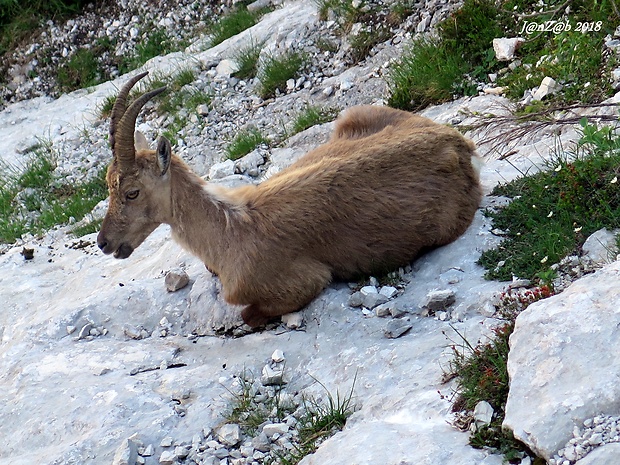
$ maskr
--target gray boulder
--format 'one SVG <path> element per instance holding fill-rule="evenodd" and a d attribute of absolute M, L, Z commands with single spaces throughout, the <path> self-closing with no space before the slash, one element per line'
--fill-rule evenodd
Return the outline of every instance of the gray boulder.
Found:
<path fill-rule="evenodd" d="M 617 381 L 617 375 L 620 371 L 620 359 L 616 356 L 620 351 L 620 294 L 618 290 L 618 277 L 620 273 L 620 263 L 616 262 L 575 282 L 561 294 L 533 304 L 517 318 L 516 327 L 510 341 L 511 348 L 508 359 L 508 370 L 510 378 L 510 390 L 506 407 L 504 426 L 513 431 L 515 436 L 547 461 L 572 438 L 574 429 L 581 426 L 586 419 L 602 414 L 616 414 L 620 408 L 620 385 Z"/>

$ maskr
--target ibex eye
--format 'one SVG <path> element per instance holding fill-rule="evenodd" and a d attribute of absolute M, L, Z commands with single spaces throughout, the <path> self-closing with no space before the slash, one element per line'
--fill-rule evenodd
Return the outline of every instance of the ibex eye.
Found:
<path fill-rule="evenodd" d="M 133 191 L 129 191 L 126 195 L 126 198 L 129 200 L 135 200 L 139 195 L 139 190 L 131 190 Z"/>

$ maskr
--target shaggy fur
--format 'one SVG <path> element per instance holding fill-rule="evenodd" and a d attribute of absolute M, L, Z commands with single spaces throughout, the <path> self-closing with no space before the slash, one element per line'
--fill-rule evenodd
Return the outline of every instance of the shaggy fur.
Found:
<path fill-rule="evenodd" d="M 455 130 L 414 115 L 385 107 L 360 106 L 350 109 L 337 121 L 333 136 L 329 142 L 310 152 L 291 166 L 259 185 L 228 189 L 211 185 L 190 171 L 181 159 L 170 153 L 169 143 L 161 140 L 157 151 L 140 149 L 135 156 L 135 169 L 122 173 L 115 161 L 109 167 L 110 206 L 98 238 L 99 245 L 105 253 L 114 253 L 117 258 L 125 258 L 161 223 L 170 224 L 176 240 L 205 263 L 221 280 L 225 298 L 229 303 L 246 305 L 241 317 L 251 326 L 261 325 L 269 318 L 298 310 L 305 306 L 333 279 L 349 279 L 358 275 L 385 271 L 410 263 L 423 249 L 444 245 L 458 238 L 470 225 L 481 198 L 478 174 L 471 161 L 476 157 L 474 144 Z M 128 199 L 127 194 L 138 190 L 137 199 Z"/>

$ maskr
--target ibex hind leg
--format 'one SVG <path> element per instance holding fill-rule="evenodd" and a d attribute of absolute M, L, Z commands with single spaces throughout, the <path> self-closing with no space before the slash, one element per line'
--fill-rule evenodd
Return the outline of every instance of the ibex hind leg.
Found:
<path fill-rule="evenodd" d="M 259 302 L 249 305 L 242 310 L 242 317 L 245 323 L 252 327 L 261 326 L 271 319 L 301 309 L 313 300 L 331 281 L 331 272 L 329 267 L 315 260 L 309 259 L 298 259 L 285 270 L 280 273 L 276 282 L 270 283 L 269 289 L 265 291 L 265 295 Z"/>

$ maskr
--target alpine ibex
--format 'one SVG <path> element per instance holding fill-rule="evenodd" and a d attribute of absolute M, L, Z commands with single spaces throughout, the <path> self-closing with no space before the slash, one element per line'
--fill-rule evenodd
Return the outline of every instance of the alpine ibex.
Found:
<path fill-rule="evenodd" d="M 110 194 L 109 208 L 97 240 L 102 252 L 126 259 L 160 223 L 170 224 L 174 239 L 200 258 L 221 281 L 226 301 L 246 306 L 242 312 L 243 319 L 249 326 L 258 326 L 272 317 L 299 310 L 311 301 L 333 279 L 349 279 L 355 276 L 386 271 L 409 263 L 424 249 L 443 245 L 455 240 L 467 229 L 479 205 L 481 196 L 474 144 L 455 130 L 400 110 L 374 106 L 353 107 L 336 121 L 334 134 L 328 142 L 305 155 L 294 164 L 260 184 L 229 189 L 210 184 L 192 172 L 179 157 L 171 153 L 171 144 L 161 136 L 156 150 L 149 150 L 145 140 L 134 142 L 134 127 L 138 113 L 147 101 L 166 89 L 162 88 L 143 94 L 128 107 L 126 102 L 129 91 L 146 73 L 133 77 L 120 91 L 111 114 L 110 141 L 114 157 L 106 175 Z"/>

